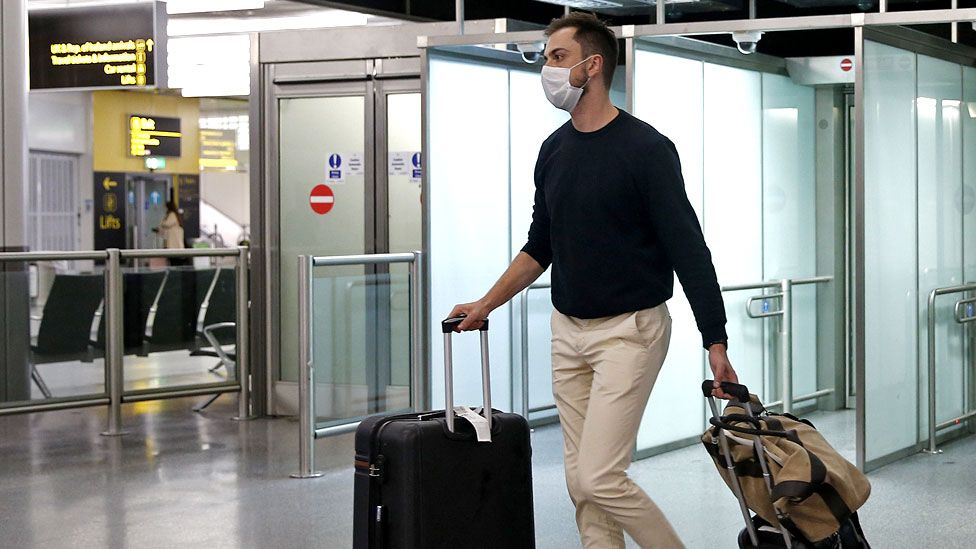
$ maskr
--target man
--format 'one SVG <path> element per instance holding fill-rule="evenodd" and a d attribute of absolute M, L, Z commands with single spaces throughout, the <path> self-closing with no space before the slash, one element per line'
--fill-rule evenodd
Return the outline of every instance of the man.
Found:
<path fill-rule="evenodd" d="M 665 301 L 672 297 L 674 272 L 678 274 L 696 317 L 716 383 L 715 395 L 725 398 L 716 381 L 738 381 L 727 357 L 724 306 L 709 252 L 696 216 L 685 192 L 676 150 L 671 142 L 652 127 L 613 106 L 608 95 L 618 55 L 615 34 L 592 15 L 573 13 L 553 21 L 548 28 L 542 82 L 548 100 L 572 116 L 542 144 L 535 170 L 535 206 L 527 244 L 488 293 L 478 301 L 455 306 L 450 316 L 467 315 L 458 330 L 476 330 L 489 313 L 522 290 L 552 264 L 552 350 L 553 390 L 563 431 L 566 480 L 585 548 L 624 548 L 623 529 L 642 547 L 682 547 L 679 537 L 654 503 L 626 474 L 642 414 L 669 347 L 671 321 Z"/>

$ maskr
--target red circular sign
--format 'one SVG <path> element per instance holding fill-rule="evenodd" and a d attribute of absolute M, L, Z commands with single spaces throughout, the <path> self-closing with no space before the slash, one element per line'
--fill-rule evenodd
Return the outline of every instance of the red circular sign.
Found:
<path fill-rule="evenodd" d="M 333 208 L 335 200 L 332 189 L 326 185 L 321 184 L 314 187 L 311 192 L 309 198 L 311 209 L 316 213 L 322 215 L 326 214 Z"/>
<path fill-rule="evenodd" d="M 841 71 L 848 72 L 853 68 L 853 64 L 852 60 L 848 58 L 843 58 L 840 64 Z"/>

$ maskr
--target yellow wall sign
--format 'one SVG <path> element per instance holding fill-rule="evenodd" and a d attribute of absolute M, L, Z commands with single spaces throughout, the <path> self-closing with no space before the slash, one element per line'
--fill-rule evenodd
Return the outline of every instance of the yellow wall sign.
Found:
<path fill-rule="evenodd" d="M 181 142 L 182 134 L 180 130 L 180 118 L 171 118 L 155 117 L 144 115 L 130 115 L 128 120 L 129 130 L 129 155 L 134 157 L 157 156 L 179 157 L 181 153 Z"/>
<path fill-rule="evenodd" d="M 236 170 L 238 166 L 236 141 L 238 136 L 236 130 L 209 129 L 199 129 L 200 147 L 200 171 L 207 169 L 214 170 Z"/>

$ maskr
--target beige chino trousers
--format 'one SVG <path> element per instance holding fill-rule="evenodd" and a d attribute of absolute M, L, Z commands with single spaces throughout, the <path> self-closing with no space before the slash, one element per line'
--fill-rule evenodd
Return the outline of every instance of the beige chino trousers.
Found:
<path fill-rule="evenodd" d="M 651 391 L 667 353 L 671 330 L 671 320 L 665 303 L 653 308 L 599 319 L 579 319 L 554 312 L 552 316 L 552 348 L 553 390 L 563 432 L 565 471 L 569 494 L 576 508 L 576 519 L 585 549 L 623 549 L 625 545 L 623 534 L 624 529 L 642 548 L 679 548 L 683 545 L 665 516 L 641 488 L 627 476 L 639 425 Z"/>

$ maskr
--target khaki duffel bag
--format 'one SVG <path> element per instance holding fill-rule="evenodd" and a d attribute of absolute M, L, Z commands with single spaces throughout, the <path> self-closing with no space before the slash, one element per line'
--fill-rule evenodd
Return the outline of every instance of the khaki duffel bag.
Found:
<path fill-rule="evenodd" d="M 749 418 L 739 402 L 732 400 L 719 420 L 729 440 L 736 475 L 740 481 L 747 506 L 764 520 L 777 527 L 781 520 L 789 530 L 800 533 L 811 543 L 830 537 L 869 497 L 870 485 L 865 475 L 833 449 L 811 424 L 790 415 L 770 414 Z M 726 483 L 731 487 L 728 469 L 719 445 L 718 427 L 713 426 L 703 434 L 702 440 Z M 772 496 L 767 489 L 760 464 L 756 462 L 753 435 L 758 428 L 772 479 Z M 759 411 L 763 408 L 753 394 L 752 410 Z"/>

